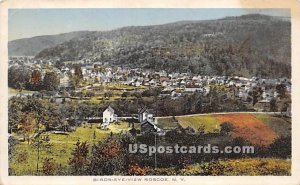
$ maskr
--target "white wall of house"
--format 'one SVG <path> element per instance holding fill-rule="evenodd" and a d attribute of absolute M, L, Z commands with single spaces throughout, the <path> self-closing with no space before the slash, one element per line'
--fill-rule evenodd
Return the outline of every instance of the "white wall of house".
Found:
<path fill-rule="evenodd" d="M 138 118 L 141 123 L 142 122 L 146 120 L 148 120 L 152 121 L 154 116 L 154 115 L 149 113 L 146 111 L 141 113 L 138 115 Z"/>
<path fill-rule="evenodd" d="M 61 78 L 60 79 L 60 87 L 68 87 L 70 82 L 70 80 L 68 76 L 66 75 L 65 75 Z"/>
<path fill-rule="evenodd" d="M 116 121 L 116 114 L 115 116 L 114 111 L 109 108 L 107 108 L 103 113 L 103 123 L 108 123 Z"/>

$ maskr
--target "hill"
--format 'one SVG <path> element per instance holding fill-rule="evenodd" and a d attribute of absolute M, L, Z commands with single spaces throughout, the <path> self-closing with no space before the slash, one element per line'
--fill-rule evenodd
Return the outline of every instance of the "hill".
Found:
<path fill-rule="evenodd" d="M 125 27 L 120 29 L 103 32 L 92 32 L 79 38 L 73 39 L 54 47 L 45 49 L 36 55 L 36 58 L 59 58 L 63 60 L 80 60 L 86 58 L 90 58 L 96 61 L 107 62 L 114 65 L 133 67 L 140 67 L 148 69 L 161 70 L 165 70 L 169 72 L 191 72 L 196 74 L 209 75 L 230 75 L 272 77 L 281 77 L 285 76 L 290 77 L 291 71 L 290 62 L 291 56 L 290 36 L 291 38 L 291 23 L 280 18 L 256 14 L 235 17 L 227 17 L 223 19 L 199 21 L 184 21 L 162 25 Z"/>
<path fill-rule="evenodd" d="M 29 38 L 19 39 L 11 41 L 8 44 L 8 55 L 11 56 L 34 56 L 44 49 L 51 47 L 53 47 L 64 42 L 72 39 L 78 37 L 85 35 L 90 32 L 86 31 L 79 31 L 77 32 L 73 32 L 54 35 L 50 35 L 40 36 Z"/>

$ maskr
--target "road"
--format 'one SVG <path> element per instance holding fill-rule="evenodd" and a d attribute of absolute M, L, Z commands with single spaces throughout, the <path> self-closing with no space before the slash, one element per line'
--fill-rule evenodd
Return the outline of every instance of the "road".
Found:
<path fill-rule="evenodd" d="M 176 117 L 189 117 L 194 116 L 209 115 L 213 115 L 228 114 L 243 114 L 247 113 L 254 114 L 275 114 L 273 115 L 277 114 L 281 114 L 281 112 L 219 112 L 217 113 L 209 113 L 193 114 L 186 115 L 174 116 Z M 157 118 L 172 118 L 173 116 L 165 116 L 163 117 L 154 117 Z"/>

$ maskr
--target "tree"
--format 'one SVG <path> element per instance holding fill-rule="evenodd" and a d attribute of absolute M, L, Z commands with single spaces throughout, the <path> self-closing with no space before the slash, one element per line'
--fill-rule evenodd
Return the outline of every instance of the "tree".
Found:
<path fill-rule="evenodd" d="M 61 126 L 62 128 L 64 121 L 63 116 L 60 111 L 59 107 L 52 103 L 48 103 L 47 107 L 46 108 L 47 113 L 44 118 L 44 122 L 45 130 L 48 131 L 52 128 L 59 126 Z"/>
<path fill-rule="evenodd" d="M 96 76 L 94 79 L 94 83 L 99 83 L 100 82 L 98 77 Z"/>
<path fill-rule="evenodd" d="M 17 162 L 20 163 L 24 163 L 28 161 L 28 152 L 25 150 L 21 151 L 20 152 L 17 156 Z"/>
<path fill-rule="evenodd" d="M 89 166 L 89 169 L 90 175 L 109 175 L 126 173 L 126 163 L 124 149 L 125 151 L 125 146 L 123 146 L 121 140 L 114 136 L 110 136 L 107 140 L 100 142 L 97 144 L 93 146 L 92 151 L 91 162 Z"/>
<path fill-rule="evenodd" d="M 33 97 L 28 97 L 26 105 L 23 107 L 22 111 L 24 111 L 26 113 L 33 114 L 35 119 L 36 124 L 36 128 L 37 128 L 35 132 L 37 133 L 37 137 L 36 135 L 35 139 L 37 142 L 37 165 L 36 170 L 38 175 L 39 173 L 39 168 L 40 150 L 40 139 L 41 129 L 40 127 L 45 124 L 46 117 L 48 116 L 47 114 L 47 110 L 44 103 L 40 100 Z"/>
<path fill-rule="evenodd" d="M 83 80 L 83 76 L 81 67 L 79 65 L 75 65 L 74 68 L 74 75 L 71 74 L 69 75 L 71 80 L 71 86 L 76 87 L 78 87 L 82 81 Z"/>
<path fill-rule="evenodd" d="M 9 136 L 8 141 L 8 155 L 9 161 L 13 158 L 16 152 L 16 145 L 18 144 L 18 140 L 13 137 L 14 136 Z"/>
<path fill-rule="evenodd" d="M 10 67 L 8 70 L 8 86 L 14 88 L 19 89 L 21 84 L 22 84 L 24 88 L 25 88 L 28 83 L 29 83 L 30 79 L 30 73 L 28 69 L 29 68 L 17 67 L 13 66 L 15 67 Z"/>
<path fill-rule="evenodd" d="M 109 98 L 112 97 L 113 93 L 110 91 L 108 91 L 104 93 L 104 97 L 107 98 L 105 97 Z"/>
<path fill-rule="evenodd" d="M 259 87 L 255 88 L 248 94 L 252 97 L 252 104 L 253 106 L 258 102 L 260 97 L 262 93 L 262 89 Z"/>
<path fill-rule="evenodd" d="M 279 99 L 282 99 L 286 98 L 286 91 L 287 93 L 286 86 L 284 84 L 280 84 L 276 86 L 276 90 L 279 95 L 277 95 L 281 98 Z"/>
<path fill-rule="evenodd" d="M 81 80 L 83 79 L 83 76 L 81 67 L 79 65 L 75 65 L 74 69 L 75 67 L 75 73 L 74 73 L 77 78 Z"/>
<path fill-rule="evenodd" d="M 198 129 L 199 134 L 202 135 L 205 133 L 205 125 L 204 124 L 200 124 L 199 128 Z"/>
<path fill-rule="evenodd" d="M 35 119 L 33 114 L 31 113 L 30 113 L 28 114 L 23 115 L 23 117 L 20 121 L 20 125 L 19 128 L 24 137 L 24 142 L 27 139 L 29 145 L 30 137 L 30 135 L 34 133 L 35 125 Z"/>
<path fill-rule="evenodd" d="M 58 59 L 58 61 L 57 59 L 54 63 L 54 66 L 60 70 L 64 67 L 64 63 Z"/>
<path fill-rule="evenodd" d="M 23 116 L 23 114 L 22 110 L 25 104 L 26 104 L 26 100 L 25 98 L 15 97 L 17 96 L 10 98 L 8 104 L 8 128 L 9 133 L 12 133 L 13 130 L 17 129 L 19 123 Z"/>
<path fill-rule="evenodd" d="M 179 138 L 181 138 L 182 133 L 179 133 L 179 132 L 175 130 L 170 130 L 172 131 L 167 131 L 165 137 L 167 142 L 168 141 L 170 143 L 171 143 L 175 142 L 179 140 Z"/>
<path fill-rule="evenodd" d="M 25 84 L 23 83 L 18 83 L 17 86 L 17 88 L 20 94 L 20 97 L 22 97 L 22 92 L 25 88 Z"/>
<path fill-rule="evenodd" d="M 53 145 L 50 141 L 50 138 L 48 134 L 42 134 L 41 136 L 34 139 L 32 143 L 32 146 L 37 149 L 38 149 L 38 146 L 40 150 L 43 150 L 47 152 L 48 153 L 52 153 L 52 149 Z"/>
<path fill-rule="evenodd" d="M 82 142 L 82 143 L 78 141 L 75 145 L 77 146 L 73 149 L 73 150 L 71 154 L 72 156 L 69 160 L 69 164 L 71 167 L 72 173 L 76 175 L 83 175 L 86 173 L 85 168 L 88 163 L 88 151 L 89 153 L 88 146 L 87 142 Z"/>
<path fill-rule="evenodd" d="M 228 122 L 223 122 L 223 124 L 222 122 L 220 126 L 221 128 L 220 132 L 223 134 L 224 134 L 228 135 L 232 130 L 233 132 L 234 128 L 235 128 L 233 124 Z"/>
<path fill-rule="evenodd" d="M 127 97 L 131 94 L 127 91 L 126 91 L 124 92 L 123 92 L 121 96 L 123 97 Z"/>
<path fill-rule="evenodd" d="M 38 70 L 34 70 L 31 74 L 31 84 L 34 86 L 39 86 L 41 84 L 42 80 L 42 75 L 40 71 Z"/>
<path fill-rule="evenodd" d="M 272 98 L 270 102 L 270 111 L 272 112 L 276 112 L 277 110 L 276 99 L 274 98 Z"/>
<path fill-rule="evenodd" d="M 43 171 L 42 169 L 43 174 L 47 176 L 54 175 L 55 175 L 56 169 L 57 171 L 57 166 L 54 160 L 52 159 L 54 158 L 48 158 L 46 157 L 43 162 Z"/>
<path fill-rule="evenodd" d="M 93 136 L 94 141 L 96 138 L 96 131 L 94 129 Z"/>
<path fill-rule="evenodd" d="M 292 153 L 291 152 L 292 147 L 291 142 L 291 136 L 287 136 L 283 137 L 280 137 L 278 138 L 270 145 L 269 150 L 272 155 L 276 157 L 285 158 L 283 159 L 290 158 Z"/>
<path fill-rule="evenodd" d="M 60 82 L 60 80 L 58 76 L 55 72 L 47 72 L 45 75 L 43 83 L 45 89 L 51 91 L 58 89 Z"/>
<path fill-rule="evenodd" d="M 141 167 L 137 164 L 132 164 L 134 165 L 129 165 L 128 170 L 128 174 L 131 175 L 136 175 L 134 176 L 138 175 L 141 176 L 146 175 L 147 171 L 147 168 L 143 168 Z"/>

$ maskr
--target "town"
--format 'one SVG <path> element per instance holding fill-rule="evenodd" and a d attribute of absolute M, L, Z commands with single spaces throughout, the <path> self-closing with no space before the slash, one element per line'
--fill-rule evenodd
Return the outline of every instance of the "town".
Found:
<path fill-rule="evenodd" d="M 152 109 L 146 109 L 147 105 L 143 106 L 135 112 L 126 112 L 118 116 L 110 105 L 114 101 L 127 100 L 131 101 L 135 99 L 155 96 L 160 99 L 168 99 L 172 101 L 197 94 L 201 97 L 211 97 L 212 93 L 218 94 L 218 104 L 230 100 L 237 101 L 243 106 L 234 110 L 233 112 L 249 111 L 256 112 L 280 112 L 287 116 L 291 117 L 291 109 L 289 100 L 285 100 L 291 95 L 291 80 L 287 78 L 271 79 L 267 79 L 256 77 L 249 78 L 236 76 L 231 77 L 223 76 L 204 76 L 188 73 L 168 73 L 165 71 L 157 71 L 145 70 L 138 68 L 134 69 L 117 67 L 111 67 L 107 64 L 99 62 L 93 62 L 89 59 L 73 62 L 58 62 L 37 60 L 27 57 L 12 57 L 9 61 L 9 68 L 26 70 L 27 77 L 22 77 L 22 80 L 28 79 L 28 82 L 23 82 L 23 89 L 25 83 L 29 88 L 32 84 L 36 86 L 44 82 L 47 74 L 53 74 L 58 79 L 48 86 L 54 88 L 45 92 L 41 89 L 38 91 L 29 91 L 20 94 L 38 97 L 49 97 L 52 101 L 59 102 L 76 100 L 89 101 L 102 103 L 107 105 L 103 110 L 92 117 L 87 117 L 86 120 L 98 118 L 103 114 L 101 128 L 106 129 L 110 123 L 125 118 L 130 118 L 137 119 L 143 125 L 150 125 L 150 129 L 142 126 L 142 129 L 147 130 L 163 131 L 154 123 L 158 123 L 154 118 L 157 111 Z M 207 101 L 203 100 L 201 106 L 212 105 L 211 100 Z M 184 115 L 180 111 L 177 115 L 175 114 L 163 116 L 173 116 Z M 218 107 L 210 112 L 219 112 Z M 150 89 L 157 89 L 155 93 L 151 93 Z M 202 113 L 201 111 L 195 113 Z"/>

